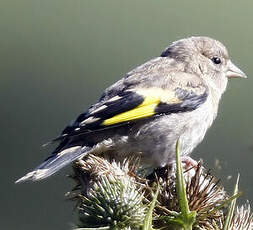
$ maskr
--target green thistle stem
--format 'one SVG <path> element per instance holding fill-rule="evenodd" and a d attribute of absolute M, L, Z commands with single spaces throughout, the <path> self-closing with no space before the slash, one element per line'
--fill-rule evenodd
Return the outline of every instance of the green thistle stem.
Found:
<path fill-rule="evenodd" d="M 230 226 L 232 222 L 232 220 L 234 213 L 237 197 L 234 199 L 233 199 L 230 205 L 230 206 L 227 217 L 224 224 L 223 230 L 229 230 L 230 228 Z M 241 176 L 238 175 L 234 190 L 233 196 L 236 196 L 238 194 L 238 190 L 239 178 Z"/>
<path fill-rule="evenodd" d="M 148 211 L 144 221 L 144 226 L 143 224 L 142 230 L 155 230 L 152 227 L 153 211 L 155 207 L 156 201 L 157 203 L 157 198 L 159 193 L 160 187 L 158 186 L 156 193 L 155 192 L 154 197 L 151 203 Z"/>
<path fill-rule="evenodd" d="M 196 212 L 194 211 L 190 211 L 189 208 L 186 192 L 186 188 L 184 179 L 183 170 L 180 157 L 180 143 L 179 138 L 176 145 L 176 156 L 177 174 L 176 172 L 177 178 L 176 177 L 177 183 L 176 182 L 177 190 L 179 205 L 181 212 L 178 217 L 176 217 L 175 221 L 182 226 L 184 230 L 191 230 L 196 218 Z"/>

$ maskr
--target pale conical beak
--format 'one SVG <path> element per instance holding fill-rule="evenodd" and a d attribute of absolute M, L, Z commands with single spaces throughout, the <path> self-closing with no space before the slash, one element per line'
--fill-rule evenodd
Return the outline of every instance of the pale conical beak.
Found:
<path fill-rule="evenodd" d="M 228 69 L 226 75 L 229 78 L 247 78 L 246 74 L 242 71 L 230 61 L 228 63 Z"/>

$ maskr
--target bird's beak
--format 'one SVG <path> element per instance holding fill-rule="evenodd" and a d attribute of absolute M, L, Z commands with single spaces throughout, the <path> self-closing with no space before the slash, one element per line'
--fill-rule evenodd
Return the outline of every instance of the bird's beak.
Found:
<path fill-rule="evenodd" d="M 229 78 L 247 78 L 246 74 L 242 71 L 230 61 L 228 63 L 228 69 L 226 75 Z"/>

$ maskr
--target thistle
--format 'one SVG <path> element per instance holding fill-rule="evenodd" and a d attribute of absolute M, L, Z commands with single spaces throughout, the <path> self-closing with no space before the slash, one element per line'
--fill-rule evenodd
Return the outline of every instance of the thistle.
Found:
<path fill-rule="evenodd" d="M 240 207 L 237 207 L 235 212 L 233 218 L 230 228 L 232 230 L 252 230 L 253 228 L 253 215 L 251 212 L 249 203 L 246 203 L 246 204 Z"/>
<path fill-rule="evenodd" d="M 200 162 L 192 168 L 187 168 L 177 164 L 157 170 L 145 177 L 139 173 L 139 168 L 138 159 L 127 159 L 122 163 L 92 155 L 89 156 L 76 162 L 73 168 L 75 173 L 72 178 L 76 181 L 76 185 L 72 191 L 68 194 L 68 197 L 75 200 L 79 218 L 79 222 L 78 227 L 83 230 L 87 229 L 138 230 L 172 229 L 217 230 L 253 230 L 253 214 L 251 214 L 249 204 L 239 207 L 235 207 L 235 201 L 238 196 L 238 181 L 233 196 L 229 196 L 218 179 L 213 176 L 210 171 L 205 169 Z M 180 176 L 183 181 L 179 182 Z"/>
<path fill-rule="evenodd" d="M 203 166 L 199 163 L 196 167 L 184 172 L 184 176 L 186 185 L 186 191 L 189 209 L 196 212 L 196 218 L 195 223 L 193 229 L 204 229 L 208 230 L 217 229 L 217 227 L 221 227 L 221 224 L 224 220 L 224 209 L 215 209 L 219 206 L 228 198 L 228 196 L 221 185 L 220 185 L 218 180 L 202 167 Z M 159 205 L 156 206 L 154 214 L 156 217 L 154 222 L 157 227 L 165 227 L 168 223 L 164 217 L 173 217 L 174 212 L 180 213 L 179 207 L 178 196 L 177 192 L 176 179 L 175 175 L 167 176 L 163 176 L 167 174 L 162 174 L 159 178 L 160 189 L 161 187 L 160 193 L 158 197 Z"/>
<path fill-rule="evenodd" d="M 85 161 L 80 160 L 75 166 L 75 180 L 79 182 L 75 189 L 77 192 L 71 191 L 71 198 L 77 201 L 77 208 L 79 215 L 80 222 L 79 227 L 93 229 L 131 229 L 135 230 L 140 229 L 141 226 L 145 217 L 145 213 L 146 209 L 142 202 L 143 198 L 143 195 L 140 188 L 137 184 L 134 177 L 131 176 L 133 168 L 130 169 L 127 161 L 122 164 L 114 162 L 110 163 L 106 160 L 92 155 Z"/>

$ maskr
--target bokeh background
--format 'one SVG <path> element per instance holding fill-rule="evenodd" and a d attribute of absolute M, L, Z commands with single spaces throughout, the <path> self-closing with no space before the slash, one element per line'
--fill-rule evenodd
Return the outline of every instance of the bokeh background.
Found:
<path fill-rule="evenodd" d="M 203 142 L 194 152 L 195 159 L 202 158 L 208 168 L 212 168 L 214 174 L 221 178 L 227 189 L 231 191 L 238 172 L 241 174 L 240 187 L 244 194 L 239 202 L 244 202 L 248 199 L 253 201 L 253 177 L 252 173 L 253 151 L 253 110 L 252 106 L 253 90 L 253 72 L 252 57 L 253 49 L 252 12 L 253 2 L 249 0 L 242 1 L 220 0 L 205 1 L 201 0 L 170 1 L 166 0 L 43 0 L 0 0 L 0 55 L 1 155 L 0 168 L 1 172 L 0 209 L 1 229 L 38 229 L 70 229 L 75 221 L 74 204 L 65 200 L 64 194 L 72 188 L 72 181 L 64 176 L 71 171 L 69 167 L 44 182 L 14 185 L 14 181 L 43 160 L 50 152 L 51 148 L 42 148 L 41 145 L 59 134 L 62 128 L 99 97 L 103 89 L 121 77 L 129 70 L 159 54 L 172 41 L 192 35 L 206 35 L 223 41 L 229 49 L 232 59 L 248 76 L 248 80 L 240 79 L 231 80 L 221 103 L 218 118 Z M 219 161 L 219 167 L 214 166 Z"/>

